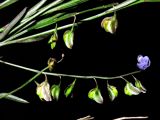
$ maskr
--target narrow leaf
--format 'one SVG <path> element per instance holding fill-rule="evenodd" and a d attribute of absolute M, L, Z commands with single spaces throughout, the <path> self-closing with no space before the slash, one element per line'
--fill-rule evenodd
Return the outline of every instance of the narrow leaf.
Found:
<path fill-rule="evenodd" d="M 25 7 L 15 18 L 11 21 L 4 31 L 4 33 L 3 31 L 0 35 L 0 41 L 11 31 L 9 30 L 13 30 L 12 29 L 19 21 L 23 16 L 25 13 L 27 8 Z"/>
<path fill-rule="evenodd" d="M 39 38 L 39 36 L 27 39 L 26 39 L 22 41 L 16 43 L 28 43 L 37 42 L 42 40 L 48 37 L 48 35 L 45 35 L 41 36 Z M 13 42 L 14 42 L 14 41 L 13 40 Z"/>
<path fill-rule="evenodd" d="M 29 17 L 36 13 L 41 6 L 45 4 L 44 3 L 48 0 L 42 0 L 34 6 L 29 10 L 24 18 L 24 19 Z"/>
<path fill-rule="evenodd" d="M 0 3 L 0 10 L 4 8 L 9 6 L 10 5 L 11 5 L 19 0 L 5 0 L 4 2 Z"/>
<path fill-rule="evenodd" d="M 88 0 L 71 0 L 67 2 L 58 6 L 47 11 L 42 15 L 47 15 L 59 10 L 69 9 L 68 8 L 74 7 L 85 2 L 90 1 Z"/>
<path fill-rule="evenodd" d="M 57 13 L 57 14 L 51 17 L 46 18 L 41 20 L 35 24 L 35 25 L 30 28 L 31 29 L 38 29 L 46 27 L 53 24 L 57 22 L 57 18 L 64 14 L 65 13 Z"/>
<path fill-rule="evenodd" d="M 10 100 L 21 103 L 30 103 L 28 101 L 13 95 L 8 95 L 6 94 L 8 93 L 0 93 L 0 97 L 4 96 L 7 95 L 7 96 L 4 98 Z"/>
<path fill-rule="evenodd" d="M 48 26 L 58 22 L 66 19 L 74 16 L 75 14 L 76 13 L 71 13 L 67 14 L 63 13 L 57 13 L 57 14 L 51 17 L 46 18 L 41 20 L 35 24 L 35 25 L 30 28 L 31 29 L 40 29 Z"/>

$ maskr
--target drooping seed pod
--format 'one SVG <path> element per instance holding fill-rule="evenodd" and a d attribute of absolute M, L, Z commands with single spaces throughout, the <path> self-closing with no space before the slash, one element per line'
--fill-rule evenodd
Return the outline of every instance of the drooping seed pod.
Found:
<path fill-rule="evenodd" d="M 65 33 L 63 35 L 63 39 L 67 48 L 72 49 L 74 42 L 73 44 L 74 38 L 74 32 L 70 30 L 69 30 L 65 31 Z"/>
<path fill-rule="evenodd" d="M 103 103 L 103 98 L 99 89 L 97 87 L 92 89 L 88 92 L 88 99 L 89 97 L 92 101 L 93 100 L 98 103 L 101 104 Z"/>
<path fill-rule="evenodd" d="M 38 95 L 41 100 L 50 101 L 52 101 L 51 96 L 50 90 L 50 86 L 48 82 L 47 78 L 45 78 L 45 81 L 40 84 L 36 82 L 37 86 L 36 91 L 37 96 Z"/>
<path fill-rule="evenodd" d="M 107 87 L 109 95 L 110 100 L 113 101 L 118 95 L 118 91 L 115 86 L 109 85 L 108 83 Z"/>
<path fill-rule="evenodd" d="M 124 92 L 125 94 L 130 96 L 134 95 L 138 95 L 140 92 L 141 94 L 141 90 L 133 85 L 132 83 L 128 82 L 127 82 L 125 87 L 124 88 Z"/>
<path fill-rule="evenodd" d="M 54 67 L 56 62 L 58 62 L 53 58 L 49 58 L 47 63 L 48 65 L 49 71 L 52 71 Z"/>
<path fill-rule="evenodd" d="M 114 16 L 104 18 L 101 23 L 101 27 L 105 29 L 105 31 L 110 33 L 113 34 L 116 32 L 118 25 L 118 21 L 116 17 L 116 14 L 112 15 Z"/>
<path fill-rule="evenodd" d="M 60 86 L 58 85 L 52 85 L 51 90 L 51 94 L 53 98 L 53 99 L 58 100 L 59 99 L 60 91 Z"/>
<path fill-rule="evenodd" d="M 67 97 L 70 96 L 72 92 L 75 85 L 76 79 L 69 85 L 68 86 L 64 91 L 64 95 Z"/>

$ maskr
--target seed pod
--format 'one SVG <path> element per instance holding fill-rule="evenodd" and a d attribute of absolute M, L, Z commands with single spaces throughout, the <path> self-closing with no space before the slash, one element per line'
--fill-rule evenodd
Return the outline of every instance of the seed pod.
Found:
<path fill-rule="evenodd" d="M 105 29 L 105 31 L 111 33 L 111 34 L 115 33 L 118 26 L 118 21 L 116 17 L 116 14 L 113 14 L 115 15 L 111 17 L 107 17 L 103 19 L 101 23 L 101 27 Z"/>
<path fill-rule="evenodd" d="M 48 63 L 49 72 L 50 71 L 52 71 L 54 67 L 56 62 L 58 62 L 53 58 L 49 58 Z"/>
<path fill-rule="evenodd" d="M 72 92 L 75 85 L 76 79 L 69 85 L 68 86 L 65 90 L 64 93 L 67 98 Z"/>
<path fill-rule="evenodd" d="M 91 89 L 88 94 L 88 97 L 98 103 L 101 104 L 103 103 L 103 98 L 99 89 L 97 87 L 92 89 Z"/>
<path fill-rule="evenodd" d="M 109 93 L 109 97 L 112 102 L 118 95 L 118 91 L 115 86 L 112 86 L 108 84 L 107 87 Z"/>
<path fill-rule="evenodd" d="M 130 96 L 134 95 L 138 95 L 141 91 L 140 89 L 132 85 L 134 84 L 127 82 L 126 86 L 124 88 L 124 92 L 125 94 Z"/>
<path fill-rule="evenodd" d="M 69 30 L 65 31 L 65 32 L 63 36 L 63 39 L 67 48 L 72 49 L 73 45 L 74 36 L 74 32 L 70 30 Z"/>
<path fill-rule="evenodd" d="M 48 44 L 50 44 L 51 45 L 51 49 L 54 49 L 56 45 L 56 43 L 58 40 L 57 27 L 57 23 L 56 25 L 55 30 L 53 35 L 51 37 L 49 41 L 48 40 Z"/>
<path fill-rule="evenodd" d="M 58 85 L 52 85 L 51 90 L 51 94 L 53 98 L 53 99 L 58 100 L 59 99 L 60 91 L 60 86 Z"/>
<path fill-rule="evenodd" d="M 50 86 L 47 79 L 45 79 L 45 81 L 40 84 L 39 85 L 36 81 L 37 86 L 36 93 L 39 97 L 41 100 L 50 101 L 52 101 L 50 91 Z"/>

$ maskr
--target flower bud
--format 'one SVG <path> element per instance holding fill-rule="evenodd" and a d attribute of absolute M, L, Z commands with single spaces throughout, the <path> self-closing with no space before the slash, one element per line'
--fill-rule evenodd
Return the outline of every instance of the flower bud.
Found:
<path fill-rule="evenodd" d="M 150 66 L 151 62 L 148 56 L 144 56 L 144 58 L 142 55 L 138 55 L 137 60 L 138 61 L 137 66 L 139 69 L 144 70 L 148 68 Z"/>
<path fill-rule="evenodd" d="M 50 101 L 52 101 L 50 91 L 50 86 L 47 79 L 45 79 L 45 81 L 40 84 L 39 85 L 36 81 L 37 86 L 36 93 L 39 97 L 41 100 Z"/>
<path fill-rule="evenodd" d="M 118 26 L 118 21 L 116 17 L 116 13 L 115 15 L 111 17 L 107 17 L 103 19 L 101 23 L 101 27 L 105 29 L 105 31 L 111 33 L 111 34 L 115 33 Z"/>

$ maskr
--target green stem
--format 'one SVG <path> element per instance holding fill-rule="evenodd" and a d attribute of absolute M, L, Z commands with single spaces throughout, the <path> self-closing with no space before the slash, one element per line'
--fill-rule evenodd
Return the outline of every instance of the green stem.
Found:
<path fill-rule="evenodd" d="M 58 76 L 65 77 L 79 78 L 86 79 L 104 79 L 105 80 L 122 78 L 123 80 L 122 76 L 123 77 L 139 73 L 142 71 L 133 71 L 135 72 L 131 72 L 129 73 L 116 76 L 110 77 L 95 76 L 84 76 L 78 75 L 64 74 L 58 73 L 44 72 L 41 73 L 48 75 L 55 76 L 60 77 Z M 1 63 L 15 67 L 25 70 L 37 73 L 41 72 L 40 71 L 30 68 L 29 68 L 22 66 L 7 62 L 0 60 L 0 64 Z"/>
<path fill-rule="evenodd" d="M 26 82 L 17 88 L 6 94 L 5 95 L 0 97 L 0 99 L 7 97 L 7 96 L 12 94 L 20 90 L 26 86 L 27 85 L 34 80 L 39 76 L 42 74 L 43 74 L 44 71 L 48 69 L 48 66 L 46 67 L 40 71 L 34 76 L 31 78 Z"/>
<path fill-rule="evenodd" d="M 98 84 L 96 78 L 93 78 L 95 82 L 96 86 L 96 88 L 98 88 Z"/>
<path fill-rule="evenodd" d="M 124 78 L 124 76 L 119 77 L 121 78 L 126 82 L 128 82 L 128 80 Z"/>
<path fill-rule="evenodd" d="M 136 4 L 137 3 L 138 4 L 144 2 L 143 0 L 127 0 L 123 2 L 105 11 L 96 15 L 92 16 L 82 20 L 83 21 L 87 21 L 91 20 L 96 19 L 103 16 L 114 12 L 120 10 L 131 6 Z"/>

